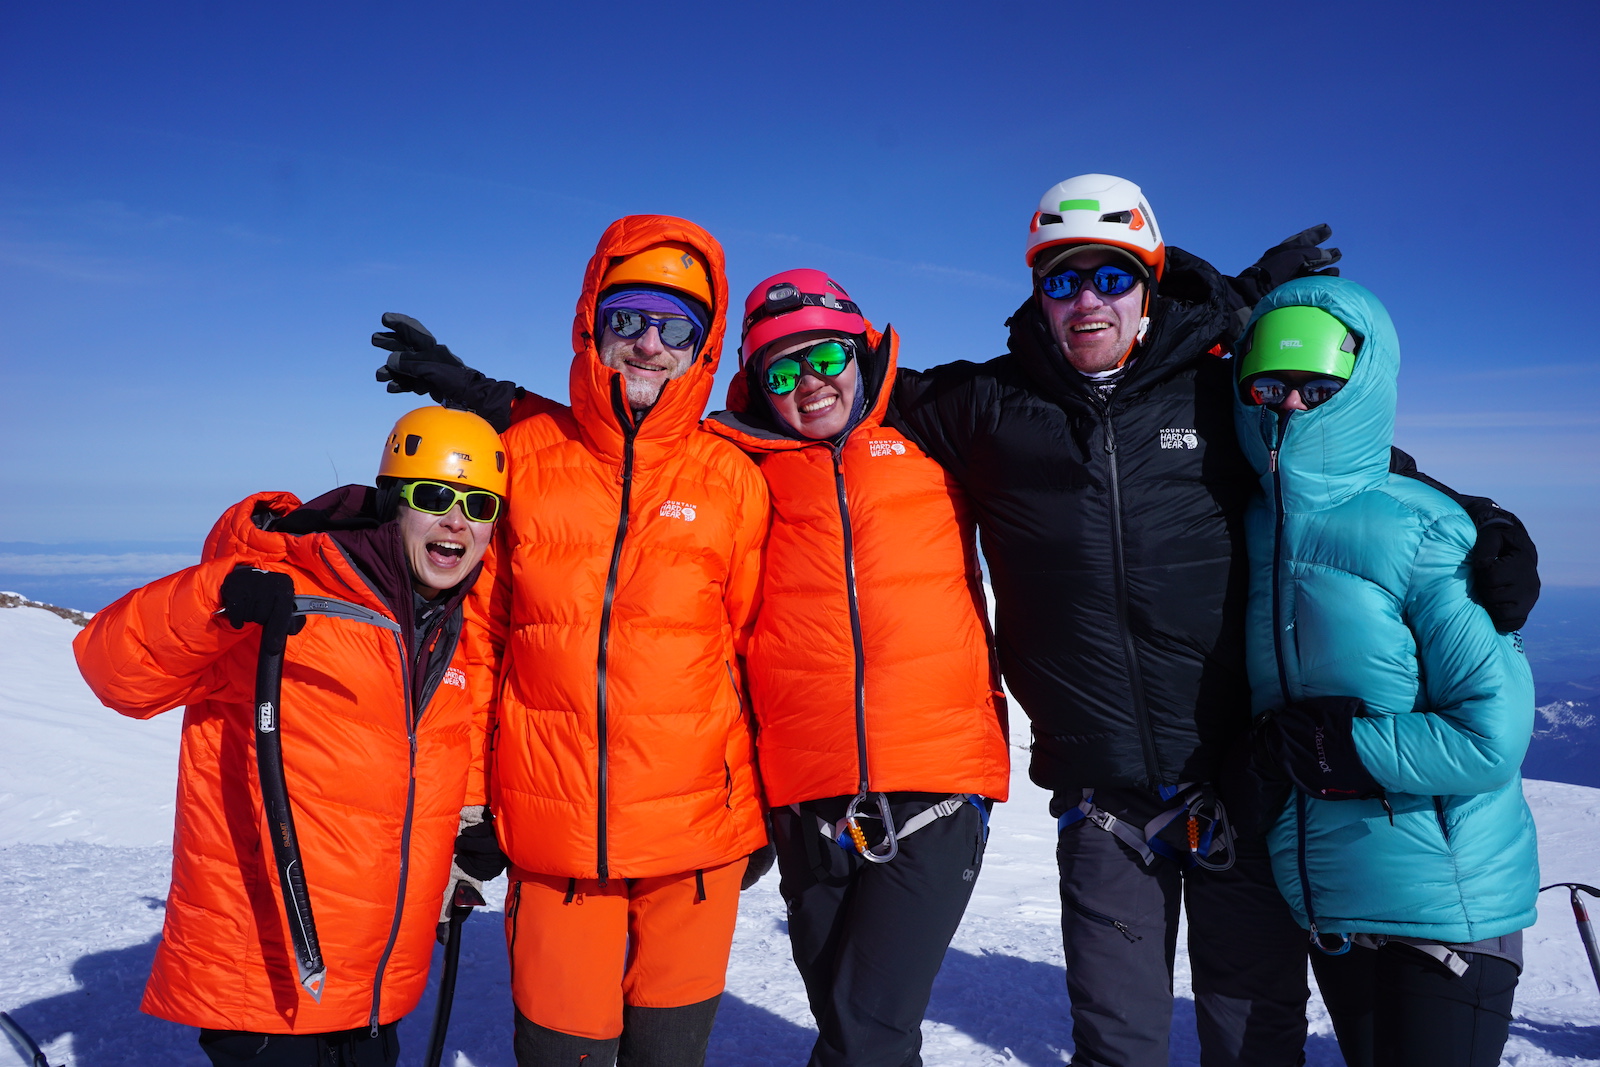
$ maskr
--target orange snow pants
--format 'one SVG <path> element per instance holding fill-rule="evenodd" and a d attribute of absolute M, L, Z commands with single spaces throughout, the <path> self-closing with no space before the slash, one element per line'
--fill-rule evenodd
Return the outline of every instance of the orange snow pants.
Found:
<path fill-rule="evenodd" d="M 669 876 L 632 879 L 612 878 L 603 886 L 594 879 L 572 879 L 513 870 L 505 910 L 514 1004 L 524 1017 L 548 1029 L 602 1041 L 620 1036 L 623 1028 L 623 1007 L 682 1007 L 707 1000 L 723 992 L 746 859 L 723 866 Z"/>

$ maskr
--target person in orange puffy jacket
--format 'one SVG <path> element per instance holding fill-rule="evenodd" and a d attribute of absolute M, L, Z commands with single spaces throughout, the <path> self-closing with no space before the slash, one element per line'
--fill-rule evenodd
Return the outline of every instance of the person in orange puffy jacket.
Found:
<path fill-rule="evenodd" d="M 1004 702 L 993 661 L 972 520 L 965 496 L 940 466 L 883 420 L 897 366 L 897 336 L 872 329 L 842 286 L 820 270 L 791 270 L 759 283 L 745 302 L 742 373 L 731 382 L 727 409 L 704 424 L 756 457 L 772 496 L 774 510 L 759 616 L 747 656 L 753 707 L 759 724 L 759 766 L 771 817 L 792 946 L 819 1030 L 810 1060 L 812 1067 L 919 1063 L 920 1027 L 936 974 L 969 900 L 983 856 L 989 806 L 1008 795 L 1009 764 Z"/>
<path fill-rule="evenodd" d="M 199 564 L 131 592 L 93 618 L 73 644 L 80 671 L 99 699 L 122 714 L 144 719 L 184 704 L 172 877 L 164 928 L 141 1008 L 152 1015 L 201 1028 L 200 1044 L 216 1066 L 315 1067 L 328 1063 L 376 1067 L 398 1063 L 397 1023 L 422 996 L 463 807 L 482 805 L 487 693 L 470 694 L 459 640 L 463 615 L 506 490 L 505 450 L 491 426 L 468 412 L 425 407 L 400 419 L 386 444 L 377 488 L 349 485 L 304 504 L 287 492 L 259 492 L 229 509 L 208 535 Z M 282 736 L 281 760 L 313 932 L 326 975 L 302 979 L 296 956 L 305 936 L 291 927 L 276 859 L 257 754 L 258 728 Z M 276 651 L 284 661 L 277 718 L 257 726 L 257 661 Z M 285 647 L 263 649 L 269 624 L 286 625 L 297 608 L 342 613 L 299 615 Z"/>
<path fill-rule="evenodd" d="M 724 983 L 743 875 L 766 839 L 743 683 L 746 642 L 756 614 L 769 507 L 766 483 L 739 448 L 699 429 L 720 354 L 727 297 L 721 247 L 693 222 L 663 216 L 631 216 L 610 225 L 589 262 L 574 320 L 569 408 L 467 369 L 413 320 L 390 314 L 374 343 L 395 352 L 379 379 L 468 405 L 503 423 L 512 472 L 506 517 L 496 541 L 492 610 L 484 627 L 469 627 L 470 655 L 480 675 L 500 679 L 492 716 L 489 785 L 499 842 L 511 863 L 507 924 L 519 1065 L 688 1065 L 702 1062 Z"/>

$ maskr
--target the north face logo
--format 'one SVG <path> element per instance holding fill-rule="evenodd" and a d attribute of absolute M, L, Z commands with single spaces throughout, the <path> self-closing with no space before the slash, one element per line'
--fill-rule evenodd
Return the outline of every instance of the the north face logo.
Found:
<path fill-rule="evenodd" d="M 462 689 L 466 689 L 466 678 L 464 673 L 460 668 L 454 667 L 449 667 L 445 673 L 442 680 L 442 684 L 449 685 Z"/>
<path fill-rule="evenodd" d="M 892 455 L 905 455 L 907 446 L 901 441 L 874 439 L 869 442 L 869 454 L 874 457 Z"/>
<path fill-rule="evenodd" d="M 1160 432 L 1160 448 L 1165 449 L 1194 449 L 1198 447 L 1199 441 L 1196 431 L 1192 429 L 1172 428 L 1162 428 Z"/>
<path fill-rule="evenodd" d="M 691 504 L 668 500 L 662 504 L 659 513 L 660 517 L 679 518 L 687 522 L 694 522 L 697 516 L 696 507 Z"/>

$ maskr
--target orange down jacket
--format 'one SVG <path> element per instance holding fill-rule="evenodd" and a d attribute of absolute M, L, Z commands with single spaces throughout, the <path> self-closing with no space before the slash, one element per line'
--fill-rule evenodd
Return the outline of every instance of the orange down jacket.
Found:
<path fill-rule="evenodd" d="M 766 843 L 743 687 L 742 657 L 757 605 L 768 510 L 767 487 L 753 464 L 733 445 L 698 429 L 720 353 L 727 296 L 720 245 L 692 222 L 657 216 L 633 216 L 610 225 L 589 264 L 574 321 L 570 408 L 544 400 L 518 406 L 517 414 L 536 411 L 508 429 L 509 501 L 497 535 L 494 609 L 473 662 L 500 677 L 491 744 L 490 790 L 501 844 L 517 871 L 577 878 L 664 876 L 729 863 Z M 692 368 L 665 385 L 659 400 L 637 425 L 624 399 L 620 375 L 599 362 L 593 336 L 599 281 L 610 260 L 670 240 L 698 249 L 712 267 L 714 303 L 708 336 Z"/>
<path fill-rule="evenodd" d="M 871 791 L 976 793 L 1002 801 L 1008 796 L 1009 760 L 1004 701 L 994 670 L 972 518 L 966 496 L 935 461 L 883 422 L 897 362 L 897 338 L 892 329 L 881 335 L 870 329 L 860 379 L 873 403 L 840 446 L 775 434 L 768 414 L 747 415 L 763 401 L 750 395 L 747 374 L 737 375 L 729 388 L 729 410 L 712 416 L 704 425 L 757 456 L 772 497 L 774 518 L 768 542 L 761 611 L 747 654 L 752 702 L 759 725 L 759 765 L 768 803 L 773 806 Z"/>
<path fill-rule="evenodd" d="M 133 591 L 96 616 L 73 643 L 80 670 L 97 697 L 122 714 L 144 719 L 184 704 L 172 873 L 164 929 L 141 1007 L 150 1014 L 192 1026 L 271 1033 L 325 1033 L 398 1020 L 418 1003 L 425 985 L 462 804 L 480 802 L 485 715 L 468 698 L 459 652 L 436 649 L 431 662 L 454 655 L 450 668 L 428 673 L 414 731 L 408 728 L 408 658 L 396 633 L 375 626 L 313 615 L 287 644 L 281 698 L 285 772 L 327 975 L 320 1004 L 299 987 L 271 845 L 267 839 L 256 763 L 252 712 L 260 627 L 233 628 L 217 613 L 222 579 L 239 563 L 291 574 L 297 593 L 344 599 L 394 618 L 388 603 L 327 533 L 293 535 L 262 530 L 252 518 L 258 508 L 283 515 L 300 505 L 290 493 L 262 493 L 230 508 L 208 536 L 199 564 Z M 459 627 L 436 630 L 439 641 L 452 641 Z M 469 772 L 476 761 L 479 782 L 469 790 Z"/>

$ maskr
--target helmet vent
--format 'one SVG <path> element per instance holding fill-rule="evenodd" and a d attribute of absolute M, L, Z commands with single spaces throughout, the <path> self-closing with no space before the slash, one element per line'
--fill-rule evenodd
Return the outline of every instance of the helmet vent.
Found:
<path fill-rule="evenodd" d="M 1063 218 L 1060 214 L 1040 213 L 1038 217 L 1038 221 L 1039 225 L 1044 225 L 1059 224 L 1063 222 Z"/>
<path fill-rule="evenodd" d="M 405 439 L 405 454 L 408 456 L 415 456 L 422 440 L 421 436 L 416 434 L 408 434 Z"/>
<path fill-rule="evenodd" d="M 1103 214 L 1100 218 L 1101 222 L 1121 224 L 1128 224 L 1132 222 L 1133 214 L 1131 210 L 1125 210 L 1123 211 Z"/>
<path fill-rule="evenodd" d="M 503 451 L 495 451 L 496 468 L 498 473 L 503 473 L 505 470 L 505 455 Z"/>

